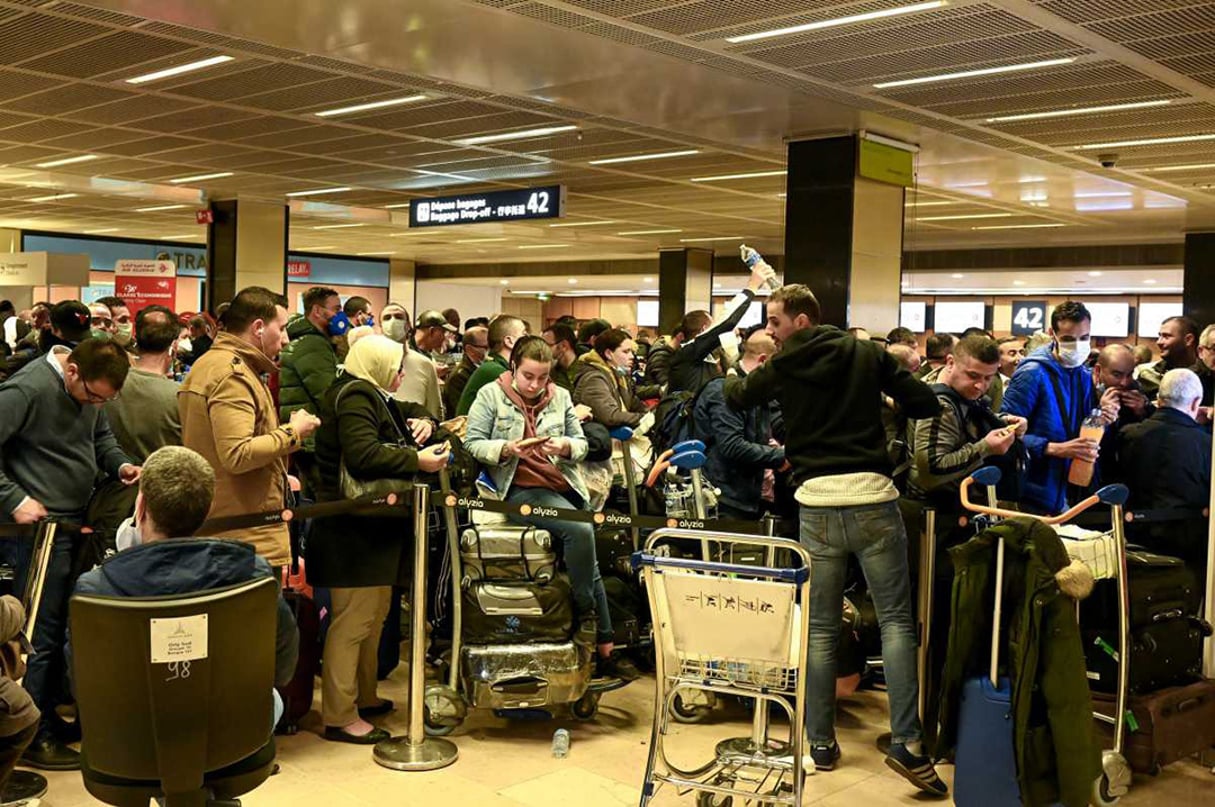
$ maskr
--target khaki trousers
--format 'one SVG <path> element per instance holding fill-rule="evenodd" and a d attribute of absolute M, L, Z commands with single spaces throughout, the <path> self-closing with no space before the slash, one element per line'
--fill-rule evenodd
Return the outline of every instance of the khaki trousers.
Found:
<path fill-rule="evenodd" d="M 358 720 L 358 708 L 376 705 L 379 701 L 376 694 L 378 649 L 383 623 L 390 607 L 391 587 L 331 588 L 332 614 L 323 652 L 322 681 L 322 715 L 325 726 L 345 727 Z"/>

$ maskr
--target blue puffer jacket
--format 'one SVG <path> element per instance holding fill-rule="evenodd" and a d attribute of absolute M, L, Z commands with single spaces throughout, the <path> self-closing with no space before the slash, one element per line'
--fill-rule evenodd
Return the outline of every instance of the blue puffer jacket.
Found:
<path fill-rule="evenodd" d="M 771 432 L 770 404 L 766 403 L 743 411 L 733 410 L 724 399 L 724 378 L 710 381 L 698 397 L 694 411 L 695 435 L 707 445 L 704 475 L 721 489 L 721 503 L 738 510 L 755 512 L 760 511 L 764 469 L 778 469 L 785 461 L 785 448 L 768 445 Z"/>
<path fill-rule="evenodd" d="M 1047 443 L 1061 443 L 1078 437 L 1082 421 L 1098 404 L 1090 370 L 1086 367 L 1065 368 L 1054 358 L 1051 345 L 1033 352 L 1020 363 L 1004 393 L 1002 412 L 1027 418 L 1029 426 L 1024 441 L 1030 457 L 1023 489 L 1022 503 L 1056 515 L 1067 508 L 1067 475 L 1070 460 L 1046 457 Z"/>

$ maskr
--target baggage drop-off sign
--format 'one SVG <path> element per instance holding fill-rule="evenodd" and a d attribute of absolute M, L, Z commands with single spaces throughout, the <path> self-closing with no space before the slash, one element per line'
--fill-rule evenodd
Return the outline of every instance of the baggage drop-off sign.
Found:
<path fill-rule="evenodd" d="M 166 306 L 171 310 L 175 310 L 176 286 L 176 268 L 173 261 L 160 259 L 154 260 L 137 260 L 123 259 L 115 262 L 115 294 L 126 302 L 133 316 L 143 308 L 153 304 Z"/>

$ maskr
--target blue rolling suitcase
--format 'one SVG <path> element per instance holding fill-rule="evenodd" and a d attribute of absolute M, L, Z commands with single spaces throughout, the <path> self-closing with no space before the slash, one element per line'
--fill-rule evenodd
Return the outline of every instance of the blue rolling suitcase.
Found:
<path fill-rule="evenodd" d="M 955 761 L 954 802 L 960 807 L 1019 807 L 1021 803 L 1014 748 L 1010 680 L 997 677 L 1004 567 L 1004 543 L 1002 538 L 997 546 L 993 630 L 989 675 L 969 679 L 963 685 L 959 709 L 957 745 Z"/>

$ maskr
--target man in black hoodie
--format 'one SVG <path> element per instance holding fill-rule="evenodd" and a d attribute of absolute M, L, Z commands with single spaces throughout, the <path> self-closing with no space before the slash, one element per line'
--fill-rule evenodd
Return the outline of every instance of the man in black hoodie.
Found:
<path fill-rule="evenodd" d="M 932 418 L 940 409 L 932 389 L 915 379 L 880 343 L 859 340 L 835 327 L 822 325 L 819 303 L 808 287 L 797 283 L 777 289 L 768 300 L 768 331 L 782 347 L 772 359 L 744 378 L 726 380 L 725 397 L 730 406 L 743 411 L 772 400 L 780 402 L 786 426 L 786 457 L 791 464 L 801 510 L 801 540 L 812 555 L 807 720 L 807 732 L 815 768 L 829 771 L 841 755 L 834 737 L 836 645 L 841 629 L 844 580 L 849 554 L 857 555 L 877 608 L 891 711 L 892 743 L 886 759 L 889 766 L 927 793 L 943 797 L 948 791 L 922 747 L 922 727 L 919 719 L 915 627 L 912 613 L 906 532 L 899 512 L 881 414 L 883 393 L 894 400 L 910 419 Z"/>

